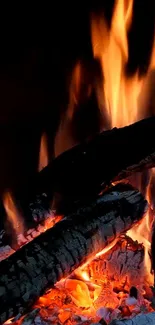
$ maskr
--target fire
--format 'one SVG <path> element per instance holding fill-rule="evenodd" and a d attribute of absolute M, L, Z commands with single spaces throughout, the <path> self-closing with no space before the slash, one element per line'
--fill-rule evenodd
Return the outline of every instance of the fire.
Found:
<path fill-rule="evenodd" d="M 138 69 L 135 74 L 131 76 L 127 76 L 126 69 L 129 57 L 128 38 L 128 34 L 132 24 L 133 8 L 134 0 L 115 0 L 115 4 L 110 29 L 103 14 L 101 15 L 92 14 L 91 19 L 91 35 L 93 54 L 95 59 L 99 60 L 101 66 L 103 78 L 96 79 L 94 75 L 96 92 L 98 99 L 98 106 L 100 110 L 104 110 L 102 117 L 107 117 L 110 122 L 110 127 L 120 127 L 128 125 L 146 116 L 148 107 L 149 85 L 149 79 L 150 73 L 155 66 L 155 41 L 153 47 L 149 66 L 146 75 L 140 76 Z M 92 79 L 87 78 L 88 72 L 83 66 L 79 61 L 75 66 L 71 78 L 68 105 L 66 114 L 62 117 L 55 140 L 55 156 L 77 144 L 71 132 L 72 119 L 75 112 L 82 103 L 90 97 L 92 88 Z M 150 210 L 139 225 L 127 233 L 132 238 L 143 243 L 145 250 L 145 257 L 144 261 L 146 273 L 151 285 L 153 278 L 150 272 L 151 268 L 149 255 L 150 243 L 150 236 L 152 223 L 151 210 Z M 151 177 L 147 192 L 147 198 L 152 205 L 151 199 L 149 196 L 149 191 L 151 183 Z M 106 249 L 109 250 L 117 243 L 112 243 L 113 244 Z M 107 251 L 99 253 L 99 255 L 105 254 Z M 84 281 L 87 281 L 87 274 Z M 107 121 L 104 121 L 105 126 Z"/>
<path fill-rule="evenodd" d="M 22 216 L 18 209 L 14 200 L 13 197 L 10 192 L 6 192 L 3 196 L 3 202 L 6 213 L 7 219 L 5 227 L 6 229 L 6 233 L 10 234 L 11 235 L 12 243 L 12 249 L 10 246 L 10 249 L 6 252 L 7 253 L 1 256 L 0 254 L 0 261 L 2 260 L 13 253 L 14 251 L 13 249 L 17 250 L 16 249 L 24 245 L 32 240 L 36 237 L 50 228 L 51 228 L 58 222 L 62 220 L 63 216 L 61 215 L 56 215 L 54 211 L 51 211 L 42 222 L 42 226 L 41 224 L 35 226 L 35 224 L 33 229 L 27 229 L 26 225 Z"/>
<path fill-rule="evenodd" d="M 24 234 L 25 227 L 24 225 L 24 221 L 22 217 L 17 208 L 12 196 L 11 193 L 7 192 L 6 192 L 3 197 L 4 208 L 5 208 L 8 220 L 12 227 L 14 231 L 13 237 L 15 234 L 16 236 L 17 237 L 22 234 Z"/>
<path fill-rule="evenodd" d="M 149 78 L 149 73 L 155 64 L 154 56 L 155 47 L 153 47 L 150 63 L 147 74 L 143 77 L 139 78 L 138 70 L 132 77 L 128 77 L 126 73 L 126 67 L 128 60 L 129 51 L 128 50 L 128 38 L 127 38 L 132 22 L 133 4 L 133 0 L 116 0 L 110 30 L 108 27 L 106 21 L 103 17 L 92 15 L 91 26 L 92 44 L 94 57 L 99 59 L 101 64 L 104 80 L 102 87 L 105 100 L 105 105 L 104 109 L 106 109 L 111 121 L 111 127 L 121 127 L 132 123 L 145 116 L 147 107 L 148 88 Z M 132 230 L 128 231 L 128 235 L 135 240 L 143 243 L 145 248 L 145 257 L 144 261 L 146 273 L 149 277 L 150 283 L 153 283 L 153 276 L 150 274 L 151 266 L 149 255 L 150 245 L 150 233 L 151 227 L 150 216 L 151 212 L 148 212 L 139 226 L 137 226 Z M 151 182 L 151 178 L 148 186 L 147 195 L 150 205 L 151 203 L 148 195 Z"/>
<path fill-rule="evenodd" d="M 44 132 L 41 138 L 40 147 L 39 157 L 39 161 L 38 170 L 40 171 L 45 167 L 47 166 L 49 161 L 48 160 L 48 152 L 47 141 L 47 137 L 45 133 Z"/>
<path fill-rule="evenodd" d="M 73 123 L 74 115 L 77 111 L 80 105 L 82 106 L 85 101 L 87 101 L 91 93 L 92 88 L 90 82 L 90 75 L 83 63 L 80 61 L 78 61 L 75 66 L 71 74 L 70 80 L 69 91 L 69 96 L 67 108 L 66 112 L 62 115 L 60 123 L 55 139 L 54 147 L 54 151 L 55 157 L 56 157 L 63 152 L 69 149 L 77 144 L 77 140 L 75 138 L 73 134 Z"/>
<path fill-rule="evenodd" d="M 153 208 L 152 210 L 153 199 L 151 196 L 151 192 L 150 190 L 152 185 L 152 181 L 154 181 L 155 171 L 154 167 L 151 171 L 148 187 L 147 186 L 146 198 L 150 205 L 150 209 L 147 212 L 145 216 L 139 225 L 134 227 L 135 228 L 128 230 L 127 235 L 131 237 L 133 240 L 137 240 L 139 243 L 143 243 L 144 247 L 145 247 L 144 264 L 144 271 L 147 277 L 148 282 L 152 285 L 154 281 L 153 276 L 153 274 L 151 274 L 151 267 L 150 254 L 149 254 L 151 246 L 151 231 L 153 223 Z"/>
<path fill-rule="evenodd" d="M 150 68 L 151 70 L 154 65 L 154 60 L 153 55 L 150 64 L 146 78 L 140 78 L 138 71 L 131 77 L 127 77 L 125 70 L 126 70 L 126 65 L 128 61 L 128 41 L 127 36 L 132 22 L 133 0 L 115 0 L 115 6 L 110 31 L 107 25 L 106 20 L 101 17 L 93 15 L 92 17 L 91 26 L 92 44 L 94 56 L 100 60 L 104 77 L 104 82 L 102 87 L 105 99 L 105 105 L 104 109 L 106 109 L 111 120 L 111 127 L 121 127 L 130 124 L 143 117 L 142 114 L 140 104 L 140 96 L 143 92 L 143 104 L 148 92 L 146 92 L 144 97 L 144 91 L 148 82 Z"/>
<path fill-rule="evenodd" d="M 105 109 L 107 114 L 102 114 L 109 117 L 111 127 L 120 127 L 128 125 L 146 116 L 149 78 L 150 71 L 155 67 L 155 45 L 153 48 L 149 67 L 145 76 L 140 77 L 138 70 L 132 77 L 127 75 L 126 68 L 129 59 L 128 38 L 128 33 L 132 24 L 133 0 L 116 0 L 111 24 L 111 28 L 109 28 L 103 16 L 92 15 L 91 24 L 91 32 L 93 53 L 95 58 L 99 60 L 101 64 L 104 82 L 101 84 L 102 77 L 96 87 L 96 91 L 98 98 L 98 105 L 100 109 Z M 71 312 L 63 308 L 70 306 L 77 316 L 80 308 L 81 315 L 96 315 L 96 310 L 99 315 L 99 307 L 103 306 L 114 309 L 121 305 L 121 299 L 136 300 L 138 312 L 140 311 L 138 298 L 133 299 L 133 296 L 127 296 L 127 292 L 129 293 L 131 286 L 128 279 L 129 274 L 121 274 L 123 267 L 123 261 L 120 268 L 121 280 L 117 280 L 113 264 L 112 275 L 103 274 L 103 270 L 97 271 L 100 274 L 91 276 L 88 271 L 91 267 L 94 261 L 89 260 L 87 264 L 78 269 L 69 277 L 60 281 L 51 291 L 44 296 L 40 298 L 35 307 L 42 306 L 49 306 L 55 310 L 57 305 L 59 309 L 59 319 L 63 323 L 69 319 Z M 55 156 L 77 144 L 71 132 L 71 126 L 74 113 L 80 104 L 90 97 L 92 86 L 85 74 L 85 70 L 79 61 L 75 67 L 71 79 L 68 105 L 66 115 L 62 117 L 55 140 Z M 151 264 L 149 254 L 151 243 L 151 231 L 153 220 L 153 199 L 151 195 L 151 190 L 153 179 L 155 175 L 155 171 L 153 168 L 147 188 L 146 198 L 150 204 L 150 208 L 147 212 L 140 224 L 129 230 L 126 235 L 138 242 L 131 245 L 136 247 L 135 251 L 138 252 L 137 245 L 142 244 L 139 250 L 144 252 L 144 266 L 141 271 L 146 280 L 149 285 L 153 284 L 153 276 L 151 273 Z M 106 263 L 111 259 L 110 252 L 112 251 L 111 255 L 115 255 L 118 247 L 116 247 L 119 241 L 121 247 L 119 257 L 126 248 L 126 259 L 129 252 L 134 252 L 125 238 L 121 239 L 119 238 L 108 246 L 105 250 L 94 256 L 98 263 L 101 261 Z M 19 218 L 11 197 L 9 193 L 4 197 L 4 205 L 9 219 L 16 231 L 22 232 L 24 229 L 18 229 Z M 45 135 L 43 135 L 41 140 L 39 166 L 39 171 L 48 164 L 47 143 Z M 114 291 L 114 283 L 119 291 L 117 295 Z M 61 216 L 56 218 L 54 222 L 61 220 Z M 130 304 L 130 309 L 134 310 L 135 306 Z M 45 230 L 54 224 L 46 225 Z M 66 302 L 68 295 L 72 299 Z"/>
<path fill-rule="evenodd" d="M 136 240 L 140 243 L 144 243 L 143 244 L 145 248 L 144 263 L 144 273 L 146 274 L 148 282 L 151 284 L 153 284 L 154 279 L 153 278 L 153 274 L 151 274 L 151 263 L 150 259 L 149 252 L 151 248 L 151 244 L 150 239 L 151 241 L 150 234 L 150 227 L 148 227 L 148 221 L 150 217 L 150 215 L 149 210 L 146 215 L 143 219 L 141 223 L 137 226 L 127 232 L 127 235 L 134 240 Z"/>
<path fill-rule="evenodd" d="M 53 217 L 50 215 L 49 215 L 44 222 L 43 232 L 53 227 L 55 224 L 63 219 L 63 216 L 61 215 L 54 215 Z"/>

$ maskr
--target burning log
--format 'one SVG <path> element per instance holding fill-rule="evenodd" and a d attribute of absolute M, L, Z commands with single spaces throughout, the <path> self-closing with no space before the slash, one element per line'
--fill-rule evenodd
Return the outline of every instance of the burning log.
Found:
<path fill-rule="evenodd" d="M 151 313 L 138 315 L 131 319 L 115 320 L 114 320 L 108 325 L 148 325 L 146 324 L 150 325 L 154 325 L 155 323 L 155 312 L 153 312 Z"/>
<path fill-rule="evenodd" d="M 71 212 L 84 202 L 88 202 L 97 194 L 115 180 L 119 180 L 127 177 L 134 172 L 143 170 L 151 167 L 155 165 L 155 147 L 154 140 L 155 117 L 152 117 L 123 128 L 106 131 L 100 134 L 90 141 L 86 143 L 77 146 L 65 152 L 58 157 L 40 172 L 23 191 L 15 194 L 16 203 L 23 217 L 28 228 L 33 228 L 51 213 L 51 208 L 59 211 L 57 212 L 62 214 Z M 0 210 L 0 234 L 2 234 L 2 246 L 4 241 L 4 225 L 6 217 L 3 205 L 1 203 Z M 144 147 L 146 133 L 149 140 Z M 10 236 L 6 236 L 5 242 L 8 244 Z"/>
<path fill-rule="evenodd" d="M 87 261 L 87 259 L 92 257 L 113 241 L 116 237 L 125 232 L 141 219 L 146 209 L 147 204 L 140 192 L 136 191 L 129 185 L 119 184 L 111 191 L 105 195 L 97 197 L 89 206 L 85 205 L 59 222 L 52 228 L 48 230 L 20 249 L 8 258 L 0 263 L 0 324 L 19 313 L 24 313 L 27 308 L 32 306 L 35 300 L 48 288 L 64 277 L 68 275 L 79 266 Z"/>
<path fill-rule="evenodd" d="M 37 217 L 40 218 L 48 213 L 52 203 L 52 208 L 57 208 L 63 199 L 64 204 L 62 212 L 72 210 L 72 201 L 75 209 L 75 202 L 83 201 L 99 193 L 114 181 L 123 179 L 135 172 L 143 170 L 155 166 L 155 145 L 154 140 L 155 116 L 119 129 L 115 128 L 111 130 L 103 132 L 90 141 L 79 145 L 65 152 L 59 156 L 39 173 L 34 181 L 34 185 L 31 184 L 26 191 L 18 196 L 18 201 L 24 215 L 27 219 L 31 220 Z M 146 133 L 148 137 L 147 146 L 144 145 L 146 138 Z"/>

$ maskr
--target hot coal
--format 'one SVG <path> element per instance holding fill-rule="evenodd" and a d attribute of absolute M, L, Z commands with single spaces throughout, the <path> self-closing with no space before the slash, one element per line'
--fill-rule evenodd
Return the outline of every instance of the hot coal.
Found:
<path fill-rule="evenodd" d="M 0 266 L 1 270 L 0 281 L 0 319 L 1 323 L 19 313 L 24 313 L 45 290 L 53 285 L 63 277 L 65 277 L 78 267 L 103 249 L 121 234 L 125 232 L 143 217 L 147 204 L 140 192 L 136 191 L 129 185 L 119 184 L 106 194 L 98 197 L 88 205 L 81 207 L 58 223 L 52 228 L 43 233 L 21 248 L 7 259 L 1 262 Z"/>
<path fill-rule="evenodd" d="M 33 307 L 33 310 L 23 317 L 20 315 L 13 320 L 13 325 L 26 324 L 48 324 L 52 322 L 52 324 L 63 324 L 86 325 L 94 323 L 105 324 L 111 324 L 112 320 L 128 319 L 132 318 L 134 320 L 135 315 L 140 313 L 141 314 L 150 313 L 152 309 L 149 301 L 145 299 L 143 293 L 144 291 L 142 286 L 133 287 L 132 276 L 130 276 L 130 272 L 132 272 L 132 268 L 128 268 L 126 272 L 126 277 L 132 282 L 126 281 L 125 286 L 125 290 L 120 286 L 117 293 L 114 293 L 115 279 L 112 279 L 111 275 L 106 272 L 102 272 L 101 261 L 103 266 L 106 260 L 110 260 L 111 258 L 111 251 L 118 251 L 118 254 L 112 256 L 112 258 L 116 260 L 119 253 L 125 252 L 122 247 L 124 246 L 126 250 L 126 254 L 133 249 L 133 253 L 136 253 L 135 247 L 137 246 L 137 251 L 142 249 L 142 245 L 141 245 L 127 237 L 121 237 L 116 244 L 105 254 L 101 254 L 97 273 L 93 265 L 94 272 L 88 272 L 94 262 L 97 266 L 97 258 L 89 262 L 87 266 L 77 269 L 67 278 L 59 282 L 43 296 L 39 298 L 39 299 Z M 140 267 L 137 266 L 140 275 L 143 270 L 143 264 L 141 263 Z M 137 298 L 131 297 L 131 293 L 137 292 Z M 117 279 L 119 285 L 122 281 L 122 276 L 120 273 L 120 280 Z M 132 264 L 133 255 L 130 260 Z M 125 245 L 127 241 L 130 245 Z M 87 281 L 85 277 L 87 273 Z M 100 279 L 98 275 L 100 272 Z"/>
<path fill-rule="evenodd" d="M 138 315 L 130 319 L 118 320 L 114 320 L 109 324 L 112 325 L 148 325 L 146 324 L 150 325 L 154 325 L 155 323 L 155 312 L 150 313 L 146 314 Z"/>

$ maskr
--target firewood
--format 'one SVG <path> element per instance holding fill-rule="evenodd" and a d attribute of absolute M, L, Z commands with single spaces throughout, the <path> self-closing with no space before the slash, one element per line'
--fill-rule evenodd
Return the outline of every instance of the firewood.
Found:
<path fill-rule="evenodd" d="M 87 205 L 80 208 L 75 212 L 67 216 L 61 221 L 57 223 L 54 227 L 48 230 L 20 249 L 8 258 L 0 263 L 0 324 L 19 313 L 24 313 L 29 306 L 30 308 L 36 299 L 45 292 L 45 290 L 53 285 L 58 281 L 69 274 L 105 247 L 121 234 L 125 232 L 141 219 L 147 207 L 147 203 L 140 192 L 136 191 L 129 185 L 119 184 L 105 195 L 99 196 L 87 206 Z"/>
<path fill-rule="evenodd" d="M 24 218 L 28 228 L 33 227 L 44 219 L 50 212 L 51 207 L 61 213 L 68 213 L 75 210 L 78 206 L 84 202 L 89 201 L 97 194 L 111 184 L 111 182 L 125 178 L 137 171 L 142 171 L 155 165 L 155 146 L 154 139 L 155 117 L 152 117 L 123 128 L 110 130 L 103 132 L 90 141 L 79 145 L 65 152 L 59 156 L 40 172 L 36 176 L 24 189 L 20 189 L 19 193 L 15 193 L 16 203 Z M 4 232 L 4 225 L 6 217 L 2 203 L 0 206 L 0 234 L 3 234 L 2 244 L 3 246 L 4 238 L 7 245 L 10 237 Z"/>
<path fill-rule="evenodd" d="M 154 325 L 155 323 L 155 312 L 153 312 L 151 313 L 138 315 L 134 317 L 131 319 L 115 320 L 114 320 L 108 325 Z"/>
<path fill-rule="evenodd" d="M 60 155 L 39 173 L 27 188 L 17 196 L 19 205 L 22 209 L 23 213 L 27 220 L 32 220 L 35 218 L 41 218 L 48 213 L 51 206 L 54 208 L 61 206 L 63 212 L 71 211 L 75 209 L 75 203 L 79 204 L 82 201 L 88 200 L 111 184 L 114 181 L 123 179 L 130 176 L 133 172 L 141 171 L 155 166 L 155 144 L 154 140 L 155 120 L 155 116 L 119 129 L 115 128 L 111 130 L 103 132 L 88 142 L 76 146 Z"/>

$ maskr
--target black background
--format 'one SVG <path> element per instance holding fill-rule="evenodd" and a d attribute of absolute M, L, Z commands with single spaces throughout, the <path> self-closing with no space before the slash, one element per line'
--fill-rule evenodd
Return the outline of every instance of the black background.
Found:
<path fill-rule="evenodd" d="M 53 137 L 56 131 L 59 122 L 60 110 L 65 107 L 67 99 L 67 80 L 77 59 L 82 58 L 87 59 L 92 57 L 89 26 L 89 12 L 103 9 L 110 25 L 111 15 L 114 1 L 110 0 L 100 2 L 96 0 L 87 6 L 83 2 L 63 2 L 63 4 L 59 1 L 53 4 L 53 0 L 48 6 L 46 4 L 31 6 L 22 3 L 22 7 L 14 4 L 6 8 L 0 8 L 0 195 L 7 188 L 16 189 L 22 187 L 29 177 L 30 179 L 38 167 L 38 157 L 40 138 L 43 131 L 47 132 L 49 140 L 49 146 L 52 152 Z M 129 37 L 129 55 L 128 70 L 131 74 L 139 67 L 142 74 L 146 71 L 154 32 L 155 12 L 155 0 L 134 0 L 134 15 L 132 27 Z"/>

